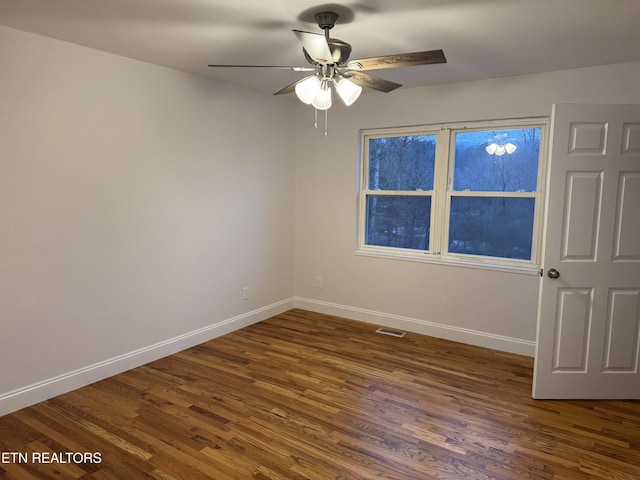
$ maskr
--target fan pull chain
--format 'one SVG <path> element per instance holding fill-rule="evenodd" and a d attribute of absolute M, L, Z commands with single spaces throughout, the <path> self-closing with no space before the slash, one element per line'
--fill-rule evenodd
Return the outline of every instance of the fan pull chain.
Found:
<path fill-rule="evenodd" d="M 325 138 L 328 138 L 328 109 L 326 109 L 325 112 L 325 117 L 324 134 Z"/>
<path fill-rule="evenodd" d="M 325 110 L 324 133 L 325 138 L 328 138 L 328 110 L 329 109 Z M 314 108 L 314 128 L 318 129 L 318 109 Z"/>

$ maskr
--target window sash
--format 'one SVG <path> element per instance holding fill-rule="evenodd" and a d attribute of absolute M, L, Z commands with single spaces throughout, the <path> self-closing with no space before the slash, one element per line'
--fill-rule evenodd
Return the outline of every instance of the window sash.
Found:
<path fill-rule="evenodd" d="M 541 228 L 544 197 L 544 181 L 546 173 L 546 163 L 548 118 L 530 118 L 521 120 L 489 121 L 461 124 L 451 124 L 370 130 L 361 131 L 361 153 L 358 204 L 358 232 L 357 253 L 366 255 L 387 256 L 400 259 L 434 261 L 474 267 L 508 269 L 537 274 L 540 257 Z M 493 191 L 452 191 L 455 148 L 455 134 L 459 132 L 511 129 L 540 128 L 537 191 L 517 191 L 513 192 Z M 527 260 L 448 252 L 448 242 L 450 230 L 451 202 L 452 197 L 504 198 L 533 198 L 534 206 L 531 248 L 531 258 Z M 436 134 L 436 154 L 434 170 L 434 190 L 369 190 L 369 139 L 396 136 L 427 135 Z M 429 246 L 427 251 L 366 244 L 367 199 L 373 195 L 388 196 L 431 196 L 431 216 Z"/>
<path fill-rule="evenodd" d="M 384 223 L 385 227 L 393 226 L 403 230 L 409 227 L 412 231 L 411 235 L 404 238 L 411 243 L 417 242 L 414 247 L 406 247 L 406 249 L 429 253 L 431 244 L 431 230 L 433 227 L 432 217 L 433 211 L 433 196 L 428 194 L 414 195 L 416 194 L 406 195 L 372 194 L 366 196 L 366 226 L 365 239 L 370 242 L 366 246 L 377 246 L 381 248 L 386 248 L 405 249 L 402 247 L 379 244 L 375 242 L 371 242 L 371 237 L 382 237 L 387 236 L 393 238 L 397 233 L 395 230 L 391 231 L 379 231 L 370 224 L 372 217 L 376 216 L 377 211 L 372 211 L 368 208 L 374 203 L 373 199 L 395 199 L 401 203 L 407 199 L 428 199 L 428 203 L 424 205 L 414 203 L 413 208 L 419 210 L 421 206 L 427 206 L 428 210 L 428 226 L 425 226 L 427 218 L 419 216 L 411 221 L 406 223 L 392 220 Z M 423 242 L 416 240 L 422 237 L 422 228 L 425 227 L 425 246 L 421 248 L 417 247 Z M 403 210 L 409 213 L 411 205 L 406 205 Z M 393 208 L 393 204 L 391 203 L 386 206 Z"/>
<path fill-rule="evenodd" d="M 492 255 L 480 253 L 466 253 L 458 251 L 450 251 L 450 239 L 454 217 L 452 211 L 452 204 L 454 200 L 459 198 L 476 199 L 532 200 L 533 211 L 531 212 L 532 218 L 531 231 L 535 231 L 535 212 L 537 196 L 532 195 L 448 195 L 447 200 L 447 217 L 446 228 L 443 235 L 445 240 L 444 247 L 443 256 L 450 256 L 471 259 L 476 258 L 487 259 L 485 258 L 498 259 L 510 262 L 521 262 L 530 263 L 535 256 L 533 238 L 526 237 L 531 243 L 528 258 L 521 258 L 508 255 Z M 488 218 L 482 217 L 482 226 L 486 229 L 491 229 L 494 225 L 488 224 Z M 489 233 L 489 236 L 494 238 L 499 237 L 498 235 Z"/>

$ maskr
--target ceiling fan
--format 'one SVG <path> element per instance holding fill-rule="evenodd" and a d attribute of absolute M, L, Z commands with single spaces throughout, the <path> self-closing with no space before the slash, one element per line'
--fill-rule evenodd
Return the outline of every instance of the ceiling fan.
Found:
<path fill-rule="evenodd" d="M 446 59 L 442 50 L 434 50 L 402 54 L 390 55 L 353 60 L 348 60 L 352 49 L 350 44 L 335 38 L 330 38 L 329 32 L 334 26 L 340 15 L 331 11 L 320 11 L 313 16 L 324 34 L 293 30 L 303 46 L 303 53 L 310 66 L 226 65 L 208 65 L 209 67 L 286 69 L 298 72 L 313 72 L 312 74 L 302 78 L 274 93 L 274 95 L 287 94 L 295 91 L 299 99 L 305 103 L 313 105 L 318 110 L 328 110 L 331 106 L 331 87 L 333 86 L 338 94 L 347 106 L 353 104 L 359 96 L 363 86 L 384 92 L 390 92 L 403 85 L 363 72 L 374 70 L 442 63 L 446 63 Z"/>

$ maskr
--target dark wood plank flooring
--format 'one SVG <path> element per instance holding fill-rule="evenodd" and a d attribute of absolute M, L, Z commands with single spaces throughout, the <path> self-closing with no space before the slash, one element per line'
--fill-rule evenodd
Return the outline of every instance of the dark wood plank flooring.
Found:
<path fill-rule="evenodd" d="M 0 479 L 134 479 L 299 480 L 394 479 L 551 480 L 640 479 L 640 401 L 536 401 L 531 399 L 532 359 L 409 333 L 403 339 L 374 333 L 376 326 L 298 310 L 294 310 L 201 345 L 0 418 Z"/>

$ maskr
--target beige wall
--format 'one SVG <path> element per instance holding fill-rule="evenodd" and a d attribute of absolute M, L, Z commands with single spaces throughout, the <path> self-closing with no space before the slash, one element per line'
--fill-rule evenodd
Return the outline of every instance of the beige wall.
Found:
<path fill-rule="evenodd" d="M 293 292 L 294 208 L 294 106 L 290 102 L 175 71 L 54 40 L 0 27 L 0 306 L 0 411 L 73 387 L 268 316 L 273 311 L 290 307 Z M 241 298 L 244 286 L 250 286 L 248 301 Z"/>
<path fill-rule="evenodd" d="M 299 304 L 311 309 L 495 348 L 533 355 L 535 338 L 539 277 L 528 275 L 360 256 L 355 255 L 357 222 L 356 199 L 358 172 L 358 129 L 474 120 L 550 116 L 553 103 L 570 102 L 593 103 L 640 103 L 640 62 L 610 66 L 400 90 L 388 94 L 366 93 L 352 106 L 347 108 L 335 102 L 329 116 L 329 138 L 325 139 L 322 131 L 312 128 L 312 109 L 303 105 L 298 106 L 297 148 L 296 295 Z M 316 276 L 323 276 L 323 289 L 316 288 Z"/>

